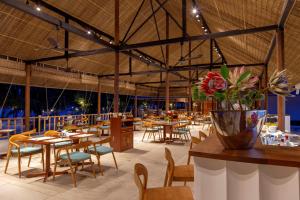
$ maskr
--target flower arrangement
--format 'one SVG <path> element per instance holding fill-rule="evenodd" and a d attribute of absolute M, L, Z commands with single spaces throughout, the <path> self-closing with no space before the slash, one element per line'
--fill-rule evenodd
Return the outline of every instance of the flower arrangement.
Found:
<path fill-rule="evenodd" d="M 225 65 L 221 67 L 220 72 L 212 71 L 208 72 L 193 88 L 193 101 L 201 101 L 205 100 L 209 97 L 213 97 L 218 103 L 219 109 L 228 110 L 245 110 L 254 109 L 255 101 L 263 99 L 263 94 L 265 91 L 269 91 L 277 95 L 288 96 L 292 96 L 291 93 L 295 87 L 289 84 L 289 78 L 285 70 L 279 72 L 275 71 L 271 76 L 269 80 L 266 88 L 259 89 L 257 85 L 259 78 L 251 73 L 251 71 L 247 71 L 244 67 L 238 68 L 233 69 L 235 70 L 230 71 L 228 67 Z"/>

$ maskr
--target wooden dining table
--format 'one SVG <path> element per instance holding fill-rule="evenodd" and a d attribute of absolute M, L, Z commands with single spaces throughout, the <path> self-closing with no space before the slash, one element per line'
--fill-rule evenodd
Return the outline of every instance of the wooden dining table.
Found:
<path fill-rule="evenodd" d="M 180 123 L 178 122 L 171 122 L 160 120 L 162 121 L 154 121 L 151 123 L 155 126 L 162 126 L 163 128 L 163 142 L 170 142 L 174 141 L 172 139 L 173 130 L 174 126 L 175 126 Z M 170 137 L 167 141 L 167 133 L 169 133 Z"/>
<path fill-rule="evenodd" d="M 51 169 L 51 146 L 56 145 L 54 144 L 69 141 L 78 142 L 80 139 L 87 138 L 94 136 L 94 134 L 90 133 L 71 133 L 70 135 L 59 138 L 45 136 L 39 137 L 34 137 L 24 141 L 23 142 L 28 144 L 41 145 L 45 147 L 45 167 L 43 172 L 36 173 L 30 173 L 25 176 L 28 178 L 42 176 L 44 176 L 44 181 L 45 183 L 48 177 L 53 175 L 53 171 Z M 62 172 L 56 172 L 56 175 L 67 173 L 68 172 L 64 171 Z"/>

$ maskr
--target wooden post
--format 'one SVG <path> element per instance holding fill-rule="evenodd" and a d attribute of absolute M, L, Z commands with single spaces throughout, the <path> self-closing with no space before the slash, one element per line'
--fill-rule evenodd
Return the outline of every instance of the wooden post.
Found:
<path fill-rule="evenodd" d="M 137 89 L 135 89 L 135 93 L 134 106 L 134 117 L 137 117 L 138 115 L 138 104 L 137 93 Z"/>
<path fill-rule="evenodd" d="M 166 89 L 165 96 L 166 99 L 165 104 L 165 110 L 166 112 L 169 111 L 170 100 L 169 91 L 169 72 L 166 72 L 165 82 L 166 86 L 165 84 Z M 170 14 L 166 13 L 166 39 L 170 38 L 169 37 L 169 15 Z M 166 45 L 166 68 L 168 71 L 169 67 L 169 45 Z"/>
<path fill-rule="evenodd" d="M 267 87 L 268 81 L 268 65 L 265 65 L 264 72 L 264 87 Z M 268 91 L 265 91 L 264 97 L 265 95 L 264 102 L 264 109 L 267 110 L 268 110 Z"/>
<path fill-rule="evenodd" d="M 25 129 L 26 131 L 30 129 L 30 88 L 31 72 L 31 66 L 30 64 L 26 64 L 25 67 L 26 74 L 25 87 Z"/>
<path fill-rule="evenodd" d="M 276 32 L 276 40 L 277 58 L 277 70 L 280 71 L 284 69 L 284 29 L 278 29 Z M 285 97 L 277 95 L 277 105 L 278 123 L 278 129 L 282 131 L 285 131 Z"/>
<path fill-rule="evenodd" d="M 115 68 L 114 85 L 114 112 L 117 113 L 119 112 L 119 52 L 118 48 L 115 52 Z M 119 0 L 115 0 L 115 41 L 114 41 L 116 46 L 119 46 Z"/>
<path fill-rule="evenodd" d="M 98 78 L 98 95 L 97 106 L 97 110 L 98 112 L 96 113 L 101 114 L 101 85 L 100 78 Z"/>
<path fill-rule="evenodd" d="M 192 75 L 190 70 L 189 73 L 189 80 L 188 95 L 188 114 L 189 116 L 192 111 L 192 93 L 191 89 L 192 85 L 191 83 Z M 191 65 L 191 47 L 192 49 L 191 41 L 189 41 L 189 59 L 188 63 L 190 67 Z"/>

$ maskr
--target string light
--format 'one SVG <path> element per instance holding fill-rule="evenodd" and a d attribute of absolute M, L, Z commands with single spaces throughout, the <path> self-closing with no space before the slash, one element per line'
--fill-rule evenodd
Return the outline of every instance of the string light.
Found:
<path fill-rule="evenodd" d="M 193 8 L 192 11 L 193 14 L 196 14 L 198 12 L 196 8 Z"/>

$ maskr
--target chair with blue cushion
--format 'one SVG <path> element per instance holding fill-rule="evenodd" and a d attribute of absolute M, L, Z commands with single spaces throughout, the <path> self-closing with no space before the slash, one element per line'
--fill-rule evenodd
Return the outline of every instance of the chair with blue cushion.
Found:
<path fill-rule="evenodd" d="M 105 146 L 102 144 L 109 144 L 111 140 L 111 138 L 110 136 L 103 139 L 101 140 L 93 143 L 93 145 L 89 146 L 88 151 L 89 149 L 89 152 L 95 155 L 96 155 L 98 161 L 98 165 L 101 173 L 103 176 L 103 172 L 100 161 L 100 156 L 111 153 L 113 157 L 116 169 L 118 170 L 118 167 L 114 153 L 113 148 L 109 146 Z"/>
<path fill-rule="evenodd" d="M 21 158 L 24 157 L 29 156 L 29 157 L 28 168 L 30 164 L 30 159 L 32 155 L 39 154 L 41 153 L 42 155 L 43 171 L 44 169 L 44 154 L 42 146 L 26 146 L 28 145 L 24 144 L 24 141 L 29 139 L 31 137 L 21 134 L 10 136 L 9 143 L 7 154 L 7 160 L 4 173 L 6 174 L 9 163 L 9 161 L 12 156 L 14 157 L 18 157 L 18 171 L 19 179 L 21 176 Z"/>
<path fill-rule="evenodd" d="M 62 142 L 53 144 L 54 157 L 55 160 L 56 158 L 56 150 L 60 148 L 62 148 L 66 146 L 72 145 L 72 141 L 66 141 Z M 60 132 L 53 130 L 49 130 L 45 132 L 44 135 L 45 136 L 59 138 L 60 136 Z"/>
<path fill-rule="evenodd" d="M 78 165 L 81 164 L 83 168 L 86 160 L 89 160 L 93 175 L 96 178 L 94 166 L 94 162 L 92 160 L 91 155 L 87 150 L 87 148 L 93 143 L 90 141 L 85 141 L 87 142 L 82 142 L 78 144 L 75 144 L 71 146 L 66 146 L 62 148 L 61 148 L 57 151 L 55 163 L 53 176 L 53 180 L 55 180 L 55 176 L 58 163 L 59 162 L 66 163 L 70 168 L 70 169 L 72 180 L 74 187 L 76 187 L 77 186 L 76 173 L 78 169 Z M 65 154 L 59 154 L 62 150 L 66 152 Z M 79 150 L 83 149 L 83 151 Z"/>

